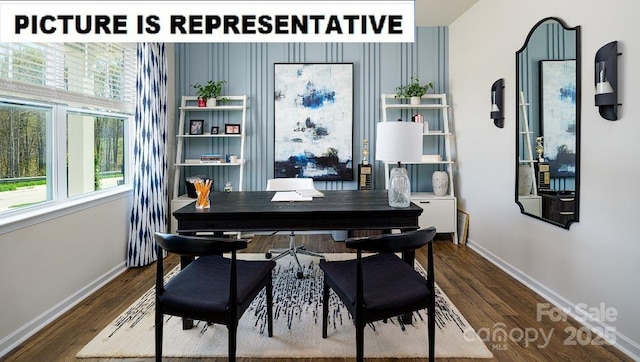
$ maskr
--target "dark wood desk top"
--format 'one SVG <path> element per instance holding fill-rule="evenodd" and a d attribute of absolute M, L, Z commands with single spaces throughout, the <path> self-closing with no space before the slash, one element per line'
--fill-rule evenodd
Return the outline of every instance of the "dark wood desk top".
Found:
<path fill-rule="evenodd" d="M 274 191 L 256 191 L 223 193 L 218 191 L 211 194 L 211 207 L 207 209 L 196 209 L 194 202 L 172 213 L 177 220 L 179 232 L 185 232 L 206 230 L 215 231 L 239 231 L 314 230 L 399 229 L 419 229 L 418 218 L 423 209 L 412 203 L 408 208 L 393 208 L 388 205 L 387 190 L 349 191 L 323 191 L 325 197 L 315 198 L 311 201 L 287 202 L 271 202 Z"/>

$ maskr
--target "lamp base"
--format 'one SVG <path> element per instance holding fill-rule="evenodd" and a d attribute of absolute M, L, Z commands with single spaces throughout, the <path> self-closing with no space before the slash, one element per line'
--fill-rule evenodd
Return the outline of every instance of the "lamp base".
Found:
<path fill-rule="evenodd" d="M 395 167 L 391 169 L 390 178 L 390 184 L 388 192 L 389 204 L 391 207 L 400 208 L 405 208 L 410 206 L 410 182 L 406 168 L 400 167 Z"/>

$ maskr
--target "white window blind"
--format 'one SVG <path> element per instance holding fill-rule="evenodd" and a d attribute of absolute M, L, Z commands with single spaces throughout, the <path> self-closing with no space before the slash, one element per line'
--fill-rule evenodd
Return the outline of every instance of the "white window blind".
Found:
<path fill-rule="evenodd" d="M 106 110 L 133 113 L 135 100 L 136 64 L 136 44 L 129 43 L 0 43 L 0 89 L 3 93 L 20 94 L 81 107 L 101 108 Z"/>

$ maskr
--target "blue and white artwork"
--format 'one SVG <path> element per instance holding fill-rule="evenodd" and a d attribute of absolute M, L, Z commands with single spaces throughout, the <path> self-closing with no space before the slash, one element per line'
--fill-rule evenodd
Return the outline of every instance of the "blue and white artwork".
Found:
<path fill-rule="evenodd" d="M 353 63 L 315 63 L 311 64 L 293 63 L 275 63 L 274 68 L 274 120 L 275 126 L 274 177 L 302 177 L 325 181 L 353 180 L 353 139 Z"/>
<path fill-rule="evenodd" d="M 575 177 L 576 161 L 576 64 L 576 60 L 546 60 L 540 62 L 541 101 L 541 125 L 544 147 L 544 157 L 550 165 L 551 177 Z"/>

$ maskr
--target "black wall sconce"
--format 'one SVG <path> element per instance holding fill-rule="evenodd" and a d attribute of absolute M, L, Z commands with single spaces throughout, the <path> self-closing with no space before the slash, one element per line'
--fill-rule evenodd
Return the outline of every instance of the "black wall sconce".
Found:
<path fill-rule="evenodd" d="M 599 108 L 599 112 L 602 117 L 608 120 L 614 121 L 618 119 L 617 113 L 618 99 L 617 56 L 622 54 L 617 52 L 617 41 L 613 41 L 605 45 L 598 50 L 595 56 L 595 85 L 596 89 L 595 96 L 595 105 Z"/>
<path fill-rule="evenodd" d="M 504 114 L 503 110 L 504 98 L 503 92 L 504 84 L 504 79 L 501 78 L 494 82 L 491 88 L 491 103 L 490 118 L 493 119 L 495 126 L 500 128 L 504 128 Z"/>

